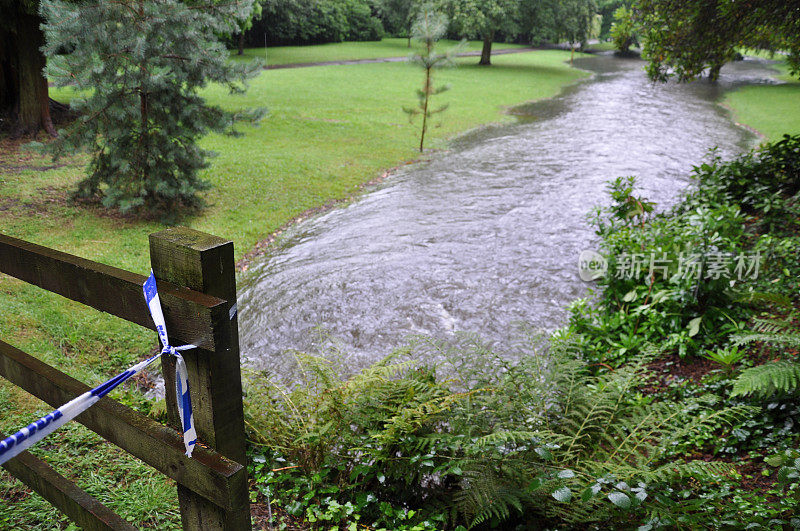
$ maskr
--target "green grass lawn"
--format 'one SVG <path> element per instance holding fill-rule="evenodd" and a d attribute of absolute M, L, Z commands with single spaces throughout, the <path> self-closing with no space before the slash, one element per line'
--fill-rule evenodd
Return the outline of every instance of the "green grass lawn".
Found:
<path fill-rule="evenodd" d="M 408 40 L 403 38 L 385 38 L 380 41 L 331 43 L 312 46 L 284 46 L 267 48 L 265 57 L 265 48 L 257 48 L 245 49 L 244 54 L 239 56 L 236 51 L 232 52 L 231 58 L 238 61 L 245 61 L 257 58 L 266 61 L 268 65 L 277 65 L 299 63 L 319 62 L 409 56 L 414 50 L 414 44 L 412 40 L 412 48 L 408 48 Z M 480 51 L 482 47 L 482 41 L 468 41 L 463 51 Z M 493 51 L 505 49 L 520 48 L 526 46 L 516 44 L 494 43 Z M 438 45 L 443 49 L 456 45 L 459 41 L 441 40 Z"/>
<path fill-rule="evenodd" d="M 614 51 L 616 48 L 613 42 L 607 41 L 601 41 L 594 44 L 590 44 L 588 47 L 588 51 L 593 52 L 599 52 Z"/>
<path fill-rule="evenodd" d="M 784 59 L 777 55 L 773 58 L 780 60 L 774 67 L 781 73 L 777 76 L 786 84 L 774 85 L 763 85 L 742 87 L 726 95 L 723 103 L 730 108 L 737 122 L 742 123 L 756 130 L 770 140 L 779 140 L 783 134 L 800 134 L 800 82 L 795 78 L 790 77 L 788 69 Z"/>
<path fill-rule="evenodd" d="M 202 175 L 214 185 L 207 197 L 210 207 L 182 224 L 234 240 L 237 259 L 257 242 L 305 210 L 349 196 L 390 167 L 417 157 L 418 126 L 409 124 L 401 105 L 413 106 L 423 76 L 417 67 L 402 62 L 263 71 L 252 83 L 247 95 L 232 97 L 216 86 L 204 92 L 210 102 L 230 108 L 266 106 L 271 112 L 259 127 L 245 126 L 242 139 L 211 135 L 203 140 L 203 146 L 220 153 Z M 164 228 L 160 223 L 127 219 L 69 203 L 69 193 L 84 174 L 85 157 L 79 155 L 52 168 L 50 161 L 29 152 L 16 151 L 9 141 L 0 141 L 0 232 L 143 274 L 149 270 L 148 234 Z M 0 338 L 93 386 L 145 356 L 156 341 L 154 334 L 10 278 L 0 275 Z M 502 112 L 506 107 L 555 95 L 565 86 L 587 75 L 565 64 L 570 55 L 563 51 L 539 51 L 495 57 L 493 67 L 478 67 L 476 58 L 459 59 L 459 67 L 441 72 L 437 81 L 451 84 L 453 89 L 437 97 L 439 103 L 450 103 L 450 110 L 434 120 L 427 145 L 442 148 L 452 136 L 485 123 L 512 120 Z M 142 482 L 143 468 L 76 424 L 33 451 L 65 466 L 57 468 L 86 488 L 142 527 L 165 528 L 176 525 L 176 498 L 162 499 L 161 492 L 174 492 L 169 483 L 155 475 Z M 0 472 L 0 499 L 16 501 L 0 504 L 0 528 L 61 528 L 58 514 L 37 496 L 31 496 L 5 474 Z M 17 389 L 0 382 L 0 431 L 11 432 L 51 409 Z M 339 47 L 361 50 L 348 58 L 373 56 L 379 43 L 347 43 L 314 47 L 284 55 L 286 62 L 325 60 L 348 57 Z M 127 388 L 114 394 L 146 413 L 152 405 L 137 392 Z M 385 56 L 398 55 L 390 45 L 403 50 L 404 40 L 387 40 Z M 52 94 L 58 100 L 70 95 L 63 91 Z M 119 471 L 134 467 L 122 481 Z"/>

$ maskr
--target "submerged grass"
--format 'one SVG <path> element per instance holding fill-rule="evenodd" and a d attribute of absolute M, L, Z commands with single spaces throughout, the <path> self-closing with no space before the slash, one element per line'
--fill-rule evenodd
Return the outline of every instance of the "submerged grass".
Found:
<path fill-rule="evenodd" d="M 259 127 L 244 126 L 245 136 L 237 139 L 211 134 L 201 144 L 219 153 L 202 175 L 214 185 L 207 196 L 209 208 L 182 224 L 234 240 L 237 259 L 256 243 L 299 214 L 333 200 L 346 198 L 387 169 L 416 156 L 418 126 L 409 124 L 400 106 L 413 104 L 422 77 L 415 67 L 404 62 L 265 71 L 255 78 L 247 95 L 233 97 L 217 86 L 204 91 L 209 102 L 232 109 L 266 105 L 271 112 Z M 86 157 L 80 154 L 55 164 L 4 139 L 0 143 L 0 232 L 143 274 L 149 269 L 148 234 L 164 228 L 159 222 L 129 219 L 69 202 L 69 192 L 83 176 Z M 93 386 L 148 354 L 156 337 L 136 326 L 85 307 L 0 274 L 0 338 Z M 432 146 L 442 148 L 450 137 L 484 123 L 512 120 L 502 113 L 505 107 L 556 95 L 565 86 L 587 75 L 567 65 L 568 52 L 552 50 L 497 56 L 491 68 L 476 66 L 477 58 L 459 59 L 459 67 L 441 72 L 439 80 L 453 86 L 441 99 L 451 107 L 429 131 Z M 178 523 L 173 485 L 110 445 L 75 425 L 35 451 L 46 455 L 60 472 L 74 479 L 123 515 L 146 527 L 171 528 Z M 64 528 L 51 507 L 2 471 L 0 481 L 0 527 L 41 529 Z M 0 432 L 10 433 L 50 409 L 4 382 L 0 382 Z M 373 56 L 377 43 L 344 43 L 303 49 L 309 61 L 331 60 L 328 48 L 335 49 L 340 58 L 358 58 L 358 54 L 347 55 L 344 50 L 362 50 L 362 55 Z M 115 391 L 115 396 L 147 413 L 152 406 L 135 388 Z M 387 55 L 394 55 L 399 42 L 387 42 Z M 55 100 L 69 99 L 69 92 L 53 91 Z M 299 51 L 286 54 L 288 62 L 296 62 Z"/>

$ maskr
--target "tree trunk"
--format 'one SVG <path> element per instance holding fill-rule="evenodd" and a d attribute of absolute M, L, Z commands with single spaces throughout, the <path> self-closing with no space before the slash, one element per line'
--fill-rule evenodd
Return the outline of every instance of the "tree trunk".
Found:
<path fill-rule="evenodd" d="M 709 68 L 709 72 L 708 77 L 710 82 L 717 82 L 720 74 L 720 70 L 725 63 L 719 62 L 714 64 Z"/>
<path fill-rule="evenodd" d="M 245 37 L 245 33 L 244 31 L 240 31 L 238 38 L 238 55 L 244 55 Z"/>
<path fill-rule="evenodd" d="M 43 129 L 52 136 L 57 136 L 50 116 L 48 86 L 43 71 L 46 64 L 46 59 L 39 49 L 45 44 L 44 36 L 39 27 L 41 20 L 38 16 L 23 14 L 13 14 L 10 25 L 0 31 L 0 117 L 7 118 L 13 135 L 32 135 Z"/>
<path fill-rule="evenodd" d="M 483 37 L 483 46 L 481 54 L 481 58 L 478 65 L 491 65 L 491 51 L 493 40 L 493 33 L 489 33 Z"/>

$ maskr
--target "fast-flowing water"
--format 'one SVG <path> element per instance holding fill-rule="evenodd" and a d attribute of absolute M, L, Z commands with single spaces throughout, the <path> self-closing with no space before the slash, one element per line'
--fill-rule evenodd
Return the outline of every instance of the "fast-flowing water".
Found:
<path fill-rule="evenodd" d="M 734 84 L 770 82 L 770 71 L 762 62 L 746 61 L 727 66 L 717 87 L 704 81 L 685 85 L 649 83 L 641 61 L 599 56 L 582 60 L 575 65 L 597 73 L 592 79 L 568 88 L 560 97 L 515 109 L 523 118 L 516 124 L 480 129 L 457 140 L 449 151 L 435 156 L 432 161 L 406 167 L 352 205 L 300 223 L 240 279 L 240 323 L 242 352 L 251 365 L 279 373 L 289 369 L 293 359 L 285 350 L 314 351 L 320 327 L 339 340 L 353 370 L 382 357 L 416 333 L 446 338 L 456 331 L 473 331 L 501 343 L 510 337 L 516 321 L 549 330 L 564 324 L 566 304 L 586 294 L 587 285 L 577 277 L 577 258 L 582 249 L 591 248 L 594 235 L 586 216 L 596 206 L 607 202 L 606 184 L 617 176 L 638 175 L 639 194 L 668 207 L 689 184 L 691 167 L 707 158 L 708 149 L 717 145 L 723 158 L 752 147 L 755 137 L 733 123 L 728 113 L 715 103 Z"/>

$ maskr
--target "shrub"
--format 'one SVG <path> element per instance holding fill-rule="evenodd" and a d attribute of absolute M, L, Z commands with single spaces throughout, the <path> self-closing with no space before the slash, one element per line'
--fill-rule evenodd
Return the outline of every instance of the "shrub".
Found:
<path fill-rule="evenodd" d="M 600 238 L 601 253 L 608 259 L 608 272 L 597 284 L 602 291 L 593 303 L 581 299 L 570 307 L 570 329 L 582 337 L 586 355 L 594 362 L 616 365 L 636 356 L 647 342 L 657 342 L 666 351 L 676 351 L 683 356 L 722 346 L 730 335 L 741 331 L 752 312 L 746 300 L 758 289 L 790 294 L 796 284 L 796 251 L 800 246 L 797 235 L 780 236 L 781 232 L 796 227 L 799 207 L 796 198 L 800 185 L 800 136 L 786 137 L 781 141 L 765 146 L 725 163 L 716 156 L 693 170 L 697 185 L 672 211 L 654 215 L 652 204 L 634 195 L 635 178 L 619 178 L 610 184 L 611 206 L 597 211 L 592 221 Z M 763 280 L 775 274 L 788 279 L 782 283 Z M 760 235 L 753 234 L 758 226 L 770 232 Z M 690 267 L 699 269 L 699 278 Z"/>
<path fill-rule="evenodd" d="M 601 238 L 600 247 L 608 262 L 608 273 L 597 282 L 602 292 L 593 305 L 587 300 L 579 300 L 570 306 L 570 328 L 583 337 L 586 356 L 594 362 L 616 365 L 638 355 L 645 344 L 656 341 L 666 349 L 677 350 L 682 357 L 713 345 L 739 326 L 746 313 L 742 306 L 733 304 L 736 293 L 728 275 L 720 270 L 718 275 L 711 269 L 725 265 L 731 273 L 739 261 L 754 260 L 744 254 L 744 218 L 738 208 L 724 203 L 705 202 L 700 208 L 679 213 L 653 214 L 651 204 L 632 195 L 634 178 L 615 180 L 609 187 L 614 203 L 609 207 L 598 211 L 593 221 Z"/>

